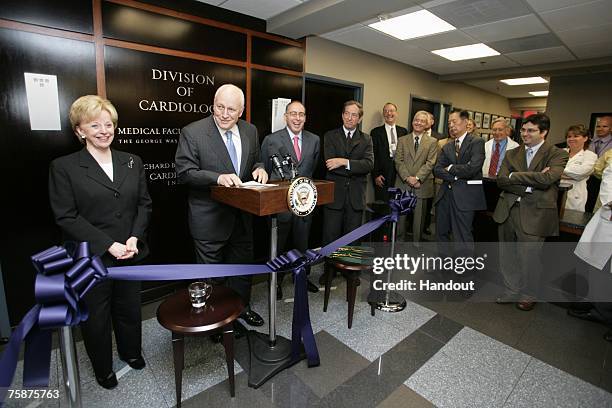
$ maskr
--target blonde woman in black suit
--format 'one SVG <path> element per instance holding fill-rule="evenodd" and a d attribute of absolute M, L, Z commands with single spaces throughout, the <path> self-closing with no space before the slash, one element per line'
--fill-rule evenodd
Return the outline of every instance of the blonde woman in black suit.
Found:
<path fill-rule="evenodd" d="M 115 107 L 107 100 L 95 95 L 79 97 L 71 106 L 70 119 L 73 130 L 84 148 L 77 152 L 55 159 L 50 166 L 49 185 L 50 202 L 56 222 L 61 229 L 65 240 L 89 242 L 92 253 L 100 256 L 106 266 L 132 264 L 141 260 L 149 253 L 143 239 L 150 218 L 152 205 L 146 182 L 143 164 L 139 156 L 111 149 L 118 116 Z M 141 323 L 140 282 L 107 280 L 95 286 L 84 298 L 89 311 L 89 319 L 80 325 L 86 349 L 92 364 L 97 381 L 104 388 L 111 389 L 117 385 L 117 378 L 113 371 L 112 356 L 111 321 L 114 329 L 119 356 L 133 368 L 142 369 L 146 365 L 141 353 Z"/>

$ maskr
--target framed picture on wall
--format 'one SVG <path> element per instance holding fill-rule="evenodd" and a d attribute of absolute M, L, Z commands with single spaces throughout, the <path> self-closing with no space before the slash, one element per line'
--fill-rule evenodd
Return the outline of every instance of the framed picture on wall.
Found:
<path fill-rule="evenodd" d="M 590 118 L 589 127 L 589 131 L 592 136 L 594 136 L 597 123 L 597 119 L 600 117 L 607 116 L 612 116 L 612 112 L 602 112 L 600 113 L 592 113 Z"/>
<path fill-rule="evenodd" d="M 491 120 L 491 114 L 485 113 L 483 114 L 482 127 L 482 128 L 487 129 L 489 129 Z"/>
<path fill-rule="evenodd" d="M 468 109 L 468 115 L 470 119 L 474 119 L 474 113 L 473 111 L 469 111 Z"/>
<path fill-rule="evenodd" d="M 474 114 L 474 118 L 473 118 L 478 128 L 482 127 L 482 112 L 475 112 Z"/>
<path fill-rule="evenodd" d="M 516 125 L 517 121 L 516 118 L 511 118 L 509 123 L 512 128 L 512 129 L 516 130 Z"/>
<path fill-rule="evenodd" d="M 492 123 L 497 119 L 500 117 L 497 115 L 492 115 L 491 118 L 491 123 Z"/>

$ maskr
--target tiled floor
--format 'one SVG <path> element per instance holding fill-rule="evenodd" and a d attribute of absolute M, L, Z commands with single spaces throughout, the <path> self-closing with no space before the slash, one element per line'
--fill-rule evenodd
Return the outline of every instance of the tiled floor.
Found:
<path fill-rule="evenodd" d="M 367 285 L 362 283 L 352 329 L 348 330 L 346 318 L 345 283 L 337 277 L 327 313 L 323 313 L 323 292 L 309 296 L 310 311 L 321 362 L 320 367 L 308 368 L 304 361 L 280 373 L 258 389 L 248 388 L 248 373 L 236 362 L 236 398 L 230 398 L 223 347 L 204 338 L 187 338 L 183 379 L 183 407 L 190 407 L 381 407 L 612 407 L 612 345 L 601 339 L 606 327 L 569 318 L 562 307 L 541 303 L 533 312 L 520 312 L 510 305 L 462 302 L 408 302 L 407 308 L 399 313 L 378 312 L 372 317 L 366 299 Z M 170 333 L 156 322 L 154 304 L 143 307 L 143 352 L 148 366 L 142 371 L 127 370 L 117 359 L 116 370 L 125 372 L 115 390 L 108 391 L 97 386 L 82 344 L 77 342 L 84 407 L 170 407 L 175 405 L 173 364 Z M 277 302 L 277 333 L 289 338 L 293 303 Z M 267 312 L 267 286 L 259 283 L 253 290 L 253 308 L 265 316 Z M 58 401 L 6 401 L 8 407 L 67 406 L 65 399 Z M 63 381 L 56 351 L 52 356 L 52 386 L 57 387 Z M 293 290 L 288 278 L 285 283 L 286 297 Z M 237 348 L 247 342 L 242 338 L 236 343 Z M 313 271 L 313 282 L 317 279 L 317 271 Z M 23 370 L 19 364 L 17 378 Z M 16 380 L 14 387 L 19 387 L 20 380 Z"/>

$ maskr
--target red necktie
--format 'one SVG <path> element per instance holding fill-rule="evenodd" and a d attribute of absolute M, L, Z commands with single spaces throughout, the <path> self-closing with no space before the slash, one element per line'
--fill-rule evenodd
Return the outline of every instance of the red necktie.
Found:
<path fill-rule="evenodd" d="M 489 177 L 496 177 L 497 173 L 498 164 L 500 156 L 500 150 L 499 143 L 495 143 L 495 149 L 493 154 L 491 158 L 490 164 L 488 172 Z"/>
<path fill-rule="evenodd" d="M 293 139 L 293 145 L 298 162 L 301 160 L 301 151 L 299 145 L 299 138 L 298 136 L 294 136 Z"/>

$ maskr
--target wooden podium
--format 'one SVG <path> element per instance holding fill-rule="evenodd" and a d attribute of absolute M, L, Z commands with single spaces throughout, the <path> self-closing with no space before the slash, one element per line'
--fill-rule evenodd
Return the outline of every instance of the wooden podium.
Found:
<path fill-rule="evenodd" d="M 249 377 L 248 383 L 250 387 L 257 388 L 262 385 L 269 379 L 295 362 L 291 358 L 291 341 L 281 336 L 276 336 L 275 326 L 276 314 L 276 295 L 277 273 L 272 271 L 270 280 L 269 297 L 269 335 L 266 336 L 253 330 L 249 331 L 250 358 Z M 277 242 L 278 230 L 276 214 L 289 211 L 287 195 L 291 181 L 273 181 L 279 186 L 259 188 L 211 186 L 211 196 L 214 200 L 258 216 L 271 216 L 270 259 L 277 258 Z M 332 203 L 334 199 L 334 182 L 319 180 L 314 181 L 317 191 L 317 206 Z"/>

